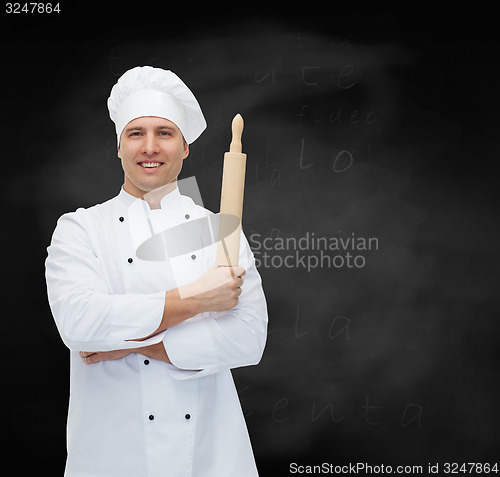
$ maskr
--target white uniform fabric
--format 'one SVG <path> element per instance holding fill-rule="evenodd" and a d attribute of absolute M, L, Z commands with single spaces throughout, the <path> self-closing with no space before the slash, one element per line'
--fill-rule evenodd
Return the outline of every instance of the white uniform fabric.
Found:
<path fill-rule="evenodd" d="M 150 335 L 159 326 L 164 308 L 165 291 L 196 279 L 215 263 L 216 245 L 201 244 L 199 249 L 165 262 L 150 262 L 137 259 L 131 229 L 136 229 L 139 222 L 133 217 L 139 200 L 122 190 L 118 196 L 102 204 L 63 215 L 59 220 L 48 250 L 46 273 L 49 301 L 56 324 L 64 342 L 71 349 L 71 377 L 67 435 L 68 456 L 65 477 L 249 477 L 258 475 L 248 434 L 230 368 L 257 364 L 262 356 L 267 334 L 267 307 L 259 275 L 248 243 L 242 235 L 240 264 L 247 270 L 238 305 L 229 312 L 200 314 L 145 341 L 126 341 Z M 209 212 L 175 190 L 161 200 L 161 209 L 149 211 L 151 217 L 149 234 L 206 216 Z M 133 353 L 122 359 L 86 365 L 79 355 L 79 351 L 101 351 L 146 346 L 160 341 L 164 343 L 172 365 Z"/>

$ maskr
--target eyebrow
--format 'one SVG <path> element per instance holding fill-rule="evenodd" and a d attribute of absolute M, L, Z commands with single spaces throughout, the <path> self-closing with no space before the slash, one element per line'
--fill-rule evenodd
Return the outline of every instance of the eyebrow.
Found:
<path fill-rule="evenodd" d="M 154 130 L 158 131 L 161 130 L 167 130 L 175 132 L 176 130 L 174 127 L 163 125 L 159 126 L 154 127 Z M 138 126 L 134 126 L 125 129 L 125 133 L 128 133 L 134 131 L 144 131 L 145 129 L 144 127 Z"/>

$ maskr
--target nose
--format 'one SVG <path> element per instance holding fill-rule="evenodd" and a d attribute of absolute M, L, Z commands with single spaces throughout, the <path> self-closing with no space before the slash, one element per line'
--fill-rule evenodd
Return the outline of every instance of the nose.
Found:
<path fill-rule="evenodd" d="M 151 156 L 157 154 L 159 151 L 159 145 L 156 136 L 153 134 L 146 134 L 142 145 L 142 153 L 146 155 Z"/>

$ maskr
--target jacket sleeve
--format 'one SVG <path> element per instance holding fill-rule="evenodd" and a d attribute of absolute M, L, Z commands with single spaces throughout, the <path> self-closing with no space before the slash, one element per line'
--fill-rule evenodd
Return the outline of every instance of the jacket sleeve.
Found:
<path fill-rule="evenodd" d="M 197 378 L 217 372 L 221 370 L 257 364 L 261 359 L 266 342 L 268 317 L 266 301 L 262 286 L 261 278 L 256 268 L 253 254 L 243 234 L 240 255 L 240 265 L 245 268 L 244 282 L 237 306 L 230 311 L 219 313 L 203 313 L 185 321 L 167 330 L 163 343 L 173 366 L 169 368 L 173 379 L 186 379 Z"/>
<path fill-rule="evenodd" d="M 84 209 L 80 209 L 75 212 L 64 215 L 59 219 L 50 244 L 46 261 L 46 278 L 49 304 L 59 332 L 67 347 L 75 351 L 103 351 L 134 348 L 151 345 L 160 342 L 164 336 L 164 331 L 145 341 L 126 341 L 149 335 L 157 329 L 162 319 L 165 301 L 165 293 L 139 294 L 110 294 L 103 265 L 99 257 L 99 252 L 90 235 Z"/>

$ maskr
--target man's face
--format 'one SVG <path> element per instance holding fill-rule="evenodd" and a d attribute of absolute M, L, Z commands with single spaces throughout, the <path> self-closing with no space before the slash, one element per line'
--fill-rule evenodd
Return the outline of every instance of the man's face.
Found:
<path fill-rule="evenodd" d="M 181 170 L 183 161 L 189 155 L 189 148 L 177 126 L 172 122 L 166 119 L 155 117 L 140 117 L 129 122 L 121 134 L 118 156 L 121 160 L 125 175 L 124 190 L 134 196 L 141 197 L 146 193 L 175 181 Z"/>

